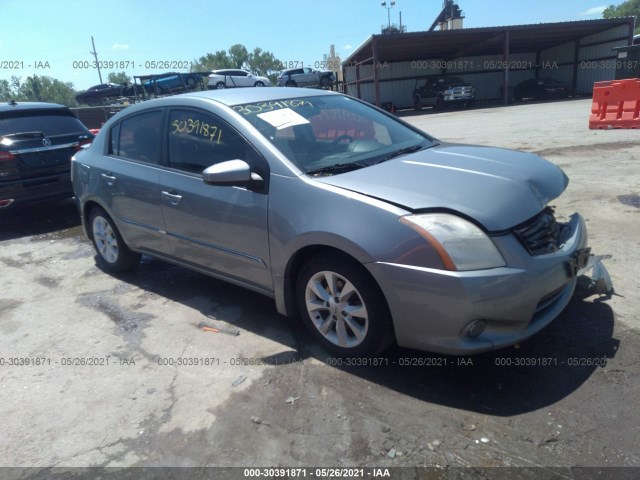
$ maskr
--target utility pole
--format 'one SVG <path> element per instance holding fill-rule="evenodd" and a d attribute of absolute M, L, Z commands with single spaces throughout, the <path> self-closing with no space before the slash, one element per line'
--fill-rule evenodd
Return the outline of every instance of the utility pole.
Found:
<path fill-rule="evenodd" d="M 97 53 L 95 47 L 94 39 L 92 35 L 91 39 L 92 41 L 93 51 L 89 53 L 92 54 L 94 56 L 98 72 L 101 85 L 103 82 L 102 80 L 100 68 Z"/>

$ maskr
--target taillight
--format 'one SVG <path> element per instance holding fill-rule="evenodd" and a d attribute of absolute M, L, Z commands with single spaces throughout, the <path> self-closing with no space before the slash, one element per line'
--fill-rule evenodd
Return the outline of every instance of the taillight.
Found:
<path fill-rule="evenodd" d="M 81 150 L 83 146 L 88 145 L 92 143 L 92 139 L 80 139 L 78 145 L 75 147 L 76 151 L 80 151 Z"/>
<path fill-rule="evenodd" d="M 10 152 L 6 152 L 0 151 L 0 162 L 5 161 L 10 161 L 15 159 L 15 156 Z"/>

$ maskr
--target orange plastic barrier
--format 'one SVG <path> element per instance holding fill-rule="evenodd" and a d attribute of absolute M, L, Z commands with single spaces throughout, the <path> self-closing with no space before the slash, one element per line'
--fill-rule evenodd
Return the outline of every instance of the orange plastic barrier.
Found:
<path fill-rule="evenodd" d="M 592 108 L 589 123 L 589 129 L 635 129 L 640 128 L 640 79 L 625 79 L 619 80 L 598 82 L 594 83 Z"/>

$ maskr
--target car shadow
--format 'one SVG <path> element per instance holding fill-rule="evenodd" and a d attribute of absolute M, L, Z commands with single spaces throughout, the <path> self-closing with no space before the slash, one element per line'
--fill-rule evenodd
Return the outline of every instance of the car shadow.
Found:
<path fill-rule="evenodd" d="M 70 198 L 64 200 L 52 201 L 22 206 L 11 206 L 0 210 L 0 241 L 10 240 L 27 236 L 40 235 L 51 235 L 56 238 L 76 236 L 82 233 L 80 228 L 73 228 L 80 226 L 81 222 L 80 216 L 74 200 Z"/>
<path fill-rule="evenodd" d="M 460 409 L 499 416 L 511 416 L 533 411 L 560 401 L 584 384 L 595 371 L 616 355 L 620 341 L 614 337 L 614 312 L 606 303 L 589 301 L 575 297 L 561 315 L 541 332 L 527 341 L 513 347 L 472 356 L 449 356 L 393 347 L 372 362 L 360 359 L 336 359 L 316 343 L 313 337 L 297 318 L 290 318 L 279 315 L 272 299 L 239 287 L 163 262 L 143 257 L 143 263 L 133 272 L 117 275 L 120 280 L 197 310 L 205 317 L 270 339 L 283 345 L 283 351 L 264 360 L 269 364 L 289 365 L 293 362 L 313 358 L 366 380 L 423 401 Z M 197 320 L 193 321 L 194 335 L 198 334 Z M 245 348 L 244 354 L 251 357 Z"/>

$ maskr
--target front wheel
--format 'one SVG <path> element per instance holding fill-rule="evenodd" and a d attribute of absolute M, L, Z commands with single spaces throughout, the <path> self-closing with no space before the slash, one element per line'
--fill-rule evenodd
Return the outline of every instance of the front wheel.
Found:
<path fill-rule="evenodd" d="M 262 81 L 258 81 L 253 85 L 256 87 L 263 87 L 265 86 L 263 82 Z"/>
<path fill-rule="evenodd" d="M 91 212 L 89 219 L 93 242 L 100 259 L 104 265 L 106 269 L 115 272 L 121 272 L 131 270 L 139 262 L 141 255 L 129 249 L 113 222 L 106 212 L 101 207 L 96 207 Z"/>
<path fill-rule="evenodd" d="M 314 258 L 307 262 L 300 271 L 296 287 L 297 300 L 300 313 L 306 325 L 321 343 L 331 352 L 339 357 L 354 356 L 372 356 L 387 348 L 394 340 L 393 329 L 389 310 L 383 295 L 377 284 L 359 264 L 347 257 L 335 255 Z"/>

